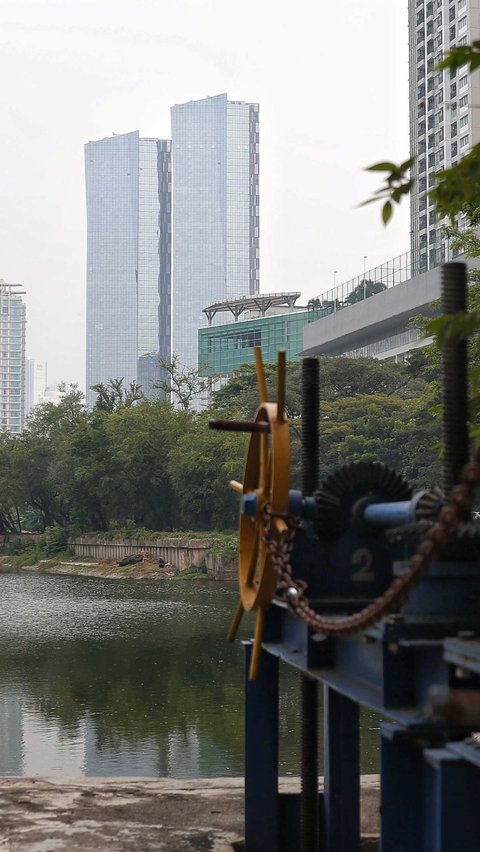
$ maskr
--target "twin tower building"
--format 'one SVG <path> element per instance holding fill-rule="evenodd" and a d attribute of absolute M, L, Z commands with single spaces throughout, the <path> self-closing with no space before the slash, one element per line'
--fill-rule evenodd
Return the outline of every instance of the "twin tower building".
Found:
<path fill-rule="evenodd" d="M 138 382 L 147 396 L 162 375 L 161 362 L 175 358 L 186 369 L 197 367 L 197 329 L 207 323 L 202 309 L 211 303 L 257 294 L 259 289 L 259 124 L 258 105 L 230 100 L 224 94 L 171 107 L 171 141 L 140 137 L 136 131 L 85 144 L 87 227 L 87 401 L 91 404 L 96 397 L 90 386 L 123 377 L 126 386 L 132 381 Z"/>

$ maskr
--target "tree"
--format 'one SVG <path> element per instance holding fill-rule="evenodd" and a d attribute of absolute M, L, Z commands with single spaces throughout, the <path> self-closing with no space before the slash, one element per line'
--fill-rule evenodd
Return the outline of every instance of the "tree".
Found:
<path fill-rule="evenodd" d="M 434 337 L 433 343 L 423 350 L 424 365 L 423 370 L 425 377 L 430 381 L 431 405 L 438 415 L 441 410 L 441 385 L 439 380 L 443 342 L 451 336 L 468 338 L 468 349 L 470 400 L 470 435 L 477 438 L 480 434 L 479 420 L 480 408 L 480 338 L 478 333 L 480 329 L 480 269 L 470 269 L 467 274 L 470 284 L 467 294 L 467 314 L 439 316 L 441 309 L 440 301 L 432 304 L 432 311 L 438 315 L 433 318 L 422 316 L 413 318 L 411 324 L 419 328 L 424 337 Z M 456 225 L 448 225 L 443 229 L 450 240 L 450 245 L 453 251 L 463 254 L 468 258 L 480 257 L 480 239 L 476 227 L 480 222 L 480 206 L 469 206 L 469 227 L 460 231 Z"/>
<path fill-rule="evenodd" d="M 385 284 L 382 282 L 376 282 L 369 279 L 363 279 L 345 299 L 343 304 L 351 305 L 370 297 L 387 289 Z"/>
<path fill-rule="evenodd" d="M 105 411 L 112 412 L 117 410 L 122 407 L 130 408 L 145 397 L 140 386 L 136 381 L 131 381 L 126 389 L 124 386 L 124 378 L 120 379 L 110 379 L 107 384 L 99 383 L 91 386 L 91 390 L 98 394 L 94 406 L 97 411 Z"/>
<path fill-rule="evenodd" d="M 212 410 L 220 413 L 224 416 L 240 416 L 248 418 L 253 416 L 259 404 L 258 386 L 255 365 L 251 364 L 246 364 L 241 366 L 222 388 L 212 394 Z M 287 415 L 292 419 L 299 417 L 301 410 L 301 362 L 288 362 L 286 376 L 286 397 L 285 404 Z M 277 374 L 276 365 L 270 364 L 265 364 L 265 374 L 269 399 L 276 400 L 276 382 Z"/>
<path fill-rule="evenodd" d="M 182 409 L 187 410 L 191 407 L 193 401 L 210 389 L 210 379 L 201 377 L 198 369 L 194 368 L 187 368 L 180 364 L 178 358 L 175 354 L 171 360 L 160 359 L 159 364 L 166 377 L 153 382 L 152 387 L 160 390 L 165 394 L 167 398 L 172 395 L 174 399 Z"/>
<path fill-rule="evenodd" d="M 320 399 L 330 399 L 365 394 L 383 393 L 387 394 L 400 393 L 406 397 L 420 393 L 423 386 L 422 380 L 412 374 L 405 365 L 392 363 L 371 358 L 363 359 L 340 358 L 336 356 L 319 355 L 318 359 L 320 379 Z M 253 416 L 259 404 L 255 365 L 243 365 L 225 386 L 213 394 L 212 409 L 226 416 L 238 416 L 249 418 Z M 286 410 L 289 417 L 295 419 L 301 416 L 301 405 L 302 365 L 300 361 L 290 361 L 287 366 L 286 395 Z M 276 365 L 266 364 L 265 371 L 269 398 L 276 400 Z"/>
<path fill-rule="evenodd" d="M 228 483 L 232 478 L 241 481 L 248 436 L 222 432 L 213 432 L 208 429 L 208 414 L 201 414 L 192 423 L 192 428 L 179 436 L 169 455 L 169 471 L 183 524 L 192 529 L 232 529 L 237 526 L 238 508 L 238 495 L 228 490 Z"/>

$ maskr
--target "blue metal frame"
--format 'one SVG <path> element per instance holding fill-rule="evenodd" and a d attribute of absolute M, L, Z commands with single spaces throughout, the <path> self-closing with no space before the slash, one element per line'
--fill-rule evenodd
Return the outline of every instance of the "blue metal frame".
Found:
<path fill-rule="evenodd" d="M 470 738 L 471 730 L 433 718 L 425 711 L 430 687 L 480 689 L 480 642 L 473 637 L 480 634 L 480 610 L 474 625 L 472 601 L 463 602 L 468 586 L 478 565 L 433 566 L 425 584 L 399 614 L 385 619 L 377 626 L 359 635 L 332 639 L 315 636 L 284 604 L 274 603 L 268 612 L 259 679 L 255 682 L 246 681 L 246 731 L 245 804 L 246 852 L 300 852 L 300 797 L 278 795 L 278 666 L 279 660 L 324 685 L 324 793 L 319 795 L 320 835 L 317 848 L 323 852 L 360 852 L 359 810 L 360 806 L 359 709 L 363 704 L 393 721 L 381 727 L 381 852 L 476 852 L 480 847 L 480 745 Z M 439 614 L 433 618 L 429 601 L 432 597 Z M 251 643 L 245 643 L 247 673 Z M 442 596 L 432 585 L 445 585 Z"/>

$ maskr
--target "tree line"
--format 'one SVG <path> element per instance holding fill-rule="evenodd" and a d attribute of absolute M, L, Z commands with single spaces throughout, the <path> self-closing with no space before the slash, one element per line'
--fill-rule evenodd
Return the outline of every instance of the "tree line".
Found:
<path fill-rule="evenodd" d="M 186 407 L 176 408 L 167 399 L 145 399 L 135 384 L 127 388 L 120 379 L 96 387 L 97 401 L 92 410 L 86 408 L 84 397 L 77 387 L 70 385 L 59 405 L 48 403 L 35 408 L 22 435 L 0 434 L 0 531 L 4 533 L 26 530 L 41 531 L 53 525 L 84 531 L 115 531 L 130 525 L 154 531 L 234 529 L 237 523 L 238 497 L 227 488 L 229 479 L 241 479 L 248 436 L 236 433 L 214 432 L 208 429 L 209 417 L 252 418 L 259 402 L 254 366 L 246 365 L 212 397 L 211 409 L 198 413 Z M 381 460 L 406 476 L 414 486 L 429 486 L 440 480 L 440 464 L 433 447 L 440 439 L 440 423 L 430 412 L 437 401 L 438 388 L 428 378 L 429 363 L 419 354 L 408 364 L 394 364 L 371 359 L 353 359 L 323 356 L 319 357 L 321 389 L 320 438 L 321 477 L 329 474 L 339 465 L 367 458 Z M 287 371 L 286 408 L 292 424 L 292 484 L 300 483 L 301 387 L 301 362 L 290 362 Z M 275 366 L 265 366 L 270 398 L 275 399 Z"/>

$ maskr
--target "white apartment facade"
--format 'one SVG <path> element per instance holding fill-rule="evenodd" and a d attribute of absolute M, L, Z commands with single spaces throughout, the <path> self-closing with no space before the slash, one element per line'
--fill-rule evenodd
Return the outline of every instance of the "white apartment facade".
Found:
<path fill-rule="evenodd" d="M 469 74 L 466 65 L 451 73 L 449 69 L 441 71 L 436 70 L 443 57 L 452 47 L 467 44 L 480 38 L 480 0 L 409 0 L 410 100 L 410 149 L 415 161 L 412 171 L 414 182 L 411 198 L 411 233 L 412 275 L 419 274 L 449 259 L 449 249 L 442 231 L 443 221 L 437 221 L 434 205 L 429 198 L 428 191 L 435 186 L 437 172 L 452 167 L 480 141 L 480 71 Z"/>
<path fill-rule="evenodd" d="M 0 431 L 18 434 L 22 431 L 24 423 L 25 366 L 26 307 L 20 295 L 24 293 L 18 284 L 9 284 L 0 278 Z"/>

